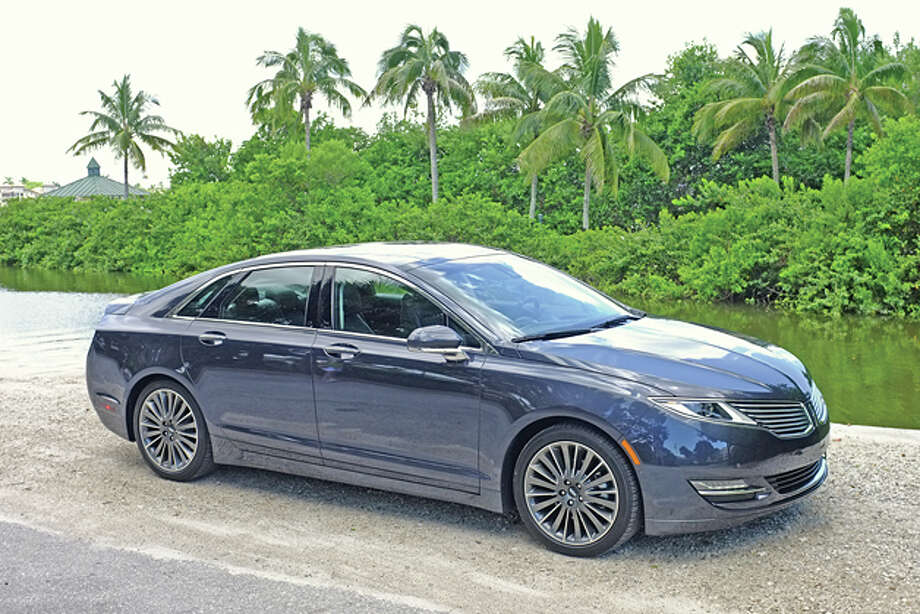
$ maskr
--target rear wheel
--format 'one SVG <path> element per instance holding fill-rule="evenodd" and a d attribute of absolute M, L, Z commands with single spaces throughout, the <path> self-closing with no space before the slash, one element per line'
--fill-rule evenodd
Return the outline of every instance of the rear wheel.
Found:
<path fill-rule="evenodd" d="M 632 537 L 639 529 L 641 517 L 638 482 L 625 457 L 611 440 L 591 428 L 574 424 L 559 424 L 541 431 L 526 444 L 516 462 L 513 479 L 515 500 L 522 521 L 530 533 L 552 550 L 574 556 L 595 556 L 617 547 Z"/>
<path fill-rule="evenodd" d="M 187 389 L 171 381 L 163 380 L 150 383 L 139 395 L 134 414 L 134 423 L 137 445 L 145 462 L 160 476 L 171 480 L 184 481 L 192 480 L 211 471 L 214 467 L 208 431 L 201 411 Z"/>

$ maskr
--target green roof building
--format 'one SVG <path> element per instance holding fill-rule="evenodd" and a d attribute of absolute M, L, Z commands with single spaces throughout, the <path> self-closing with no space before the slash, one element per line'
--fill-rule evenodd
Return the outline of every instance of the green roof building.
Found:
<path fill-rule="evenodd" d="M 87 176 L 49 192 L 44 196 L 69 197 L 84 198 L 98 195 L 107 196 L 124 197 L 124 184 L 100 175 L 100 167 L 96 159 L 92 157 L 87 167 Z M 143 190 L 129 186 L 130 195 L 144 196 L 148 193 Z"/>

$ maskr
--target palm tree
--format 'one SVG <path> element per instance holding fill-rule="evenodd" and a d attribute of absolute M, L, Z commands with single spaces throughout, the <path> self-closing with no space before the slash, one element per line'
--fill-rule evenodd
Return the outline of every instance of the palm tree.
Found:
<path fill-rule="evenodd" d="M 130 75 L 125 74 L 121 81 L 113 81 L 114 91 L 113 96 L 98 90 L 103 111 L 82 111 L 80 115 L 89 115 L 93 117 L 89 134 L 81 138 L 67 150 L 77 155 L 107 146 L 115 150 L 116 157 L 123 158 L 124 178 L 124 196 L 129 197 L 128 166 L 130 160 L 138 170 L 146 170 L 146 161 L 141 145 L 146 145 L 155 151 L 164 152 L 172 148 L 172 142 L 156 134 L 158 132 L 176 135 L 179 131 L 166 125 L 162 117 L 155 115 L 146 115 L 149 105 L 160 105 L 157 99 L 143 91 L 132 92 Z"/>
<path fill-rule="evenodd" d="M 438 201 L 438 175 L 436 129 L 436 103 L 449 110 L 456 104 L 466 114 L 475 111 L 474 91 L 463 75 L 468 67 L 468 59 L 462 52 L 451 50 L 447 39 L 436 27 L 426 36 L 418 25 L 408 25 L 402 33 L 396 46 L 384 51 L 378 63 L 378 80 L 370 96 L 383 98 L 389 104 L 404 103 L 404 116 L 415 103 L 420 91 L 425 94 L 427 102 L 427 122 L 432 188 L 432 201 Z"/>
<path fill-rule="evenodd" d="M 540 87 L 547 86 L 562 76 L 562 88 L 550 98 L 542 112 L 546 126 L 541 133 L 518 157 L 521 168 L 532 175 L 540 172 L 556 159 L 577 151 L 586 164 L 582 221 L 583 229 L 589 228 L 590 193 L 592 184 L 601 192 L 609 177 L 615 193 L 618 186 L 619 158 L 617 148 L 623 148 L 630 157 L 637 155 L 645 159 L 657 175 L 666 182 L 669 176 L 668 162 L 663 152 L 636 124 L 640 108 L 630 97 L 648 82 L 650 75 L 637 78 L 613 91 L 611 80 L 614 54 L 618 51 L 619 45 L 611 29 L 604 31 L 598 21 L 591 17 L 584 35 L 573 29 L 559 35 L 554 49 L 562 54 L 565 61 L 558 74 L 547 72 L 533 75 Z"/>
<path fill-rule="evenodd" d="M 518 118 L 513 137 L 517 143 L 529 143 L 539 136 L 541 117 L 539 112 L 552 93 L 546 86 L 561 84 L 561 79 L 538 78 L 546 71 L 542 64 L 546 55 L 542 44 L 531 37 L 529 42 L 520 37 L 513 44 L 505 49 L 504 54 L 513 64 L 514 74 L 498 72 L 483 73 L 476 83 L 476 89 L 486 100 L 485 108 L 471 119 L 475 121 L 496 120 L 508 118 Z M 529 218 L 534 220 L 536 211 L 537 173 L 531 175 Z M 537 82 L 544 83 L 544 87 L 538 87 Z"/>
<path fill-rule="evenodd" d="M 257 59 L 257 64 L 278 70 L 273 76 L 254 85 L 248 92 L 247 103 L 254 117 L 271 108 L 285 111 L 296 104 L 304 123 L 306 150 L 310 152 L 310 113 L 316 93 L 321 95 L 331 107 L 338 108 L 346 118 L 351 115 L 351 104 L 341 90 L 345 90 L 355 97 L 363 98 L 367 94 L 359 85 L 350 79 L 351 71 L 348 62 L 339 56 L 336 47 L 319 34 L 310 33 L 298 27 L 295 48 L 288 52 L 267 51 Z"/>
<path fill-rule="evenodd" d="M 785 56 L 783 47 L 776 49 L 772 42 L 772 30 L 748 35 L 736 51 L 736 74 L 710 82 L 706 88 L 714 94 L 728 98 L 707 104 L 696 112 L 693 131 L 701 142 L 713 142 L 712 157 L 714 161 L 737 146 L 765 125 L 769 134 L 773 179 L 780 184 L 777 144 L 777 122 L 781 123 L 787 107 L 786 96 L 796 80 L 796 72 Z M 745 46 L 751 49 L 753 56 L 746 51 Z"/>
<path fill-rule="evenodd" d="M 910 109 L 909 99 L 898 89 L 891 86 L 892 80 L 903 78 L 907 71 L 903 63 L 890 61 L 878 39 L 866 39 L 864 24 L 850 8 L 841 8 L 830 37 L 814 37 L 800 52 L 803 63 L 809 64 L 816 74 L 803 81 L 788 93 L 795 101 L 786 118 L 784 126 L 788 128 L 796 126 L 809 119 L 827 120 L 821 135 L 823 139 L 836 130 L 846 127 L 847 135 L 844 181 L 849 179 L 851 169 L 854 125 L 857 119 L 866 119 L 877 134 L 883 134 L 879 110 L 896 113 Z"/>

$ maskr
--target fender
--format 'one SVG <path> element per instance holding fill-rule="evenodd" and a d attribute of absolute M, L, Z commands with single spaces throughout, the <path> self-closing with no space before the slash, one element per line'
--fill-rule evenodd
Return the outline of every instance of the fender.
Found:
<path fill-rule="evenodd" d="M 159 365 L 144 369 L 134 374 L 126 384 L 123 402 L 125 427 L 130 440 L 134 442 L 135 436 L 133 430 L 133 414 L 134 410 L 133 403 L 129 403 L 144 381 L 156 377 L 162 377 L 176 381 L 187 389 L 194 399 L 196 403 L 200 404 L 194 391 L 193 385 L 185 373 L 184 365 L 175 370 Z"/>

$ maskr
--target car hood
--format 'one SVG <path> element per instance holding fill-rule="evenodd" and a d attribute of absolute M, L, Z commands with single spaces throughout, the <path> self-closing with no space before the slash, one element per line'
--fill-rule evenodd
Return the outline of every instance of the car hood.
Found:
<path fill-rule="evenodd" d="M 523 354 L 537 359 L 598 371 L 641 382 L 659 389 L 666 394 L 703 397 L 803 399 L 811 387 L 811 378 L 803 364 L 789 352 L 763 341 L 714 328 L 675 320 L 647 316 L 615 327 L 572 337 L 545 341 L 534 341 L 520 346 Z"/>

